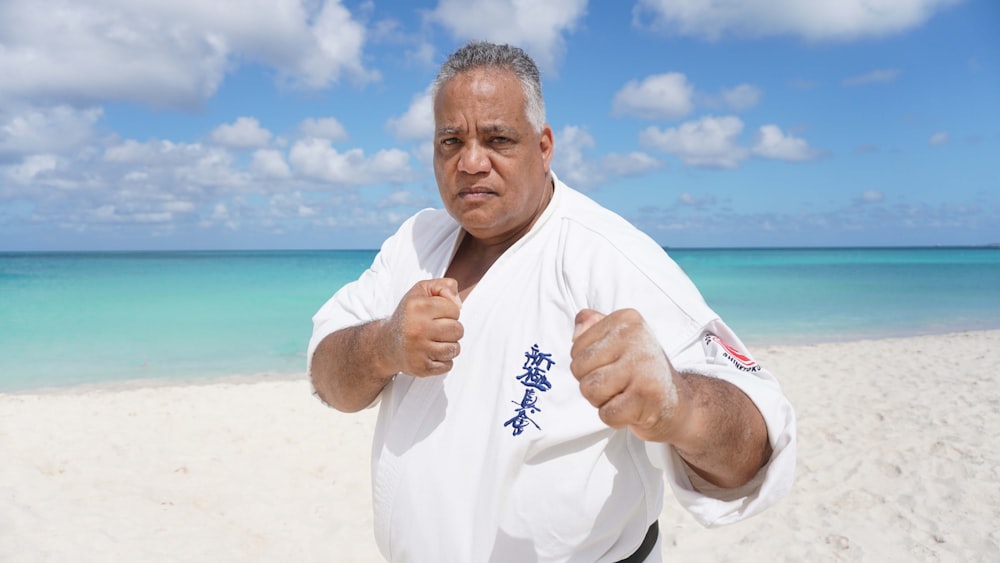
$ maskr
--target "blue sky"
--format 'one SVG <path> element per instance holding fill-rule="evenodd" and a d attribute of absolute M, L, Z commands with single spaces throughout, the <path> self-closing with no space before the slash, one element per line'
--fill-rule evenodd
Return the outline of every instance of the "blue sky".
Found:
<path fill-rule="evenodd" d="M 431 116 L 426 90 L 443 58 L 469 38 L 515 43 L 530 52 L 542 69 L 548 120 L 557 136 L 554 169 L 563 180 L 629 219 L 667 247 L 967 245 L 1000 242 L 1000 2 L 993 0 L 638 0 L 631 2 L 484 0 L 369 1 L 301 0 L 5 0 L 0 15 L 0 250 L 260 249 L 376 248 L 405 218 L 424 206 L 439 206 L 430 163 Z"/>

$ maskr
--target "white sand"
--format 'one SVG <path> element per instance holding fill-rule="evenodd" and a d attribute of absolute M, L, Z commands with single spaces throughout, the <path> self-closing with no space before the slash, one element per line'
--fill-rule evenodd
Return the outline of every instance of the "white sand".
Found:
<path fill-rule="evenodd" d="M 304 381 L 79 390 L 0 396 L 0 562 L 73 561 L 380 561 L 372 535 L 368 464 L 374 411 L 348 416 L 326 408 L 310 395 Z M 799 469 L 794 493 L 764 515 L 715 531 L 702 529 L 668 497 L 661 521 L 666 561 L 995 561 L 1000 553 L 1000 446 L 995 435 L 1000 425 L 1000 330 L 942 336 L 760 349 L 754 355 L 777 374 L 799 414 Z"/>

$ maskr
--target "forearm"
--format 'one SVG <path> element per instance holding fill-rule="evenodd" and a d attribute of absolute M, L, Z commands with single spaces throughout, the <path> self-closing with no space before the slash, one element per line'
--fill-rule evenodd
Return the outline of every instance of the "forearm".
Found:
<path fill-rule="evenodd" d="M 325 337 L 317 347 L 313 355 L 310 375 L 315 389 L 320 398 L 332 407 L 344 412 L 356 412 L 370 405 L 385 386 L 399 370 L 391 362 L 386 352 L 384 329 L 385 321 L 374 321 L 361 325 L 342 329 Z"/>
<path fill-rule="evenodd" d="M 686 411 L 681 427 L 671 441 L 675 448 L 688 465 L 709 482 L 724 488 L 738 487 L 750 481 L 769 459 L 772 452 L 764 419 L 754 403 L 737 387 L 723 380 L 694 374 L 683 373 L 677 375 L 679 391 Z"/>

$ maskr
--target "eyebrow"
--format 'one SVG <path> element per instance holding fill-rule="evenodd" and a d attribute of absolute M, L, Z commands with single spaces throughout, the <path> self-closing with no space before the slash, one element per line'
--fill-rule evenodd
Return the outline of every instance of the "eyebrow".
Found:
<path fill-rule="evenodd" d="M 455 135 L 459 134 L 463 131 L 457 127 L 443 127 L 435 130 L 435 136 L 438 137 L 444 136 Z"/>
<path fill-rule="evenodd" d="M 509 136 L 517 132 L 516 128 L 506 125 L 493 123 L 485 125 L 478 129 L 481 134 L 503 134 Z M 439 128 L 435 132 L 435 137 L 464 134 L 466 131 L 464 127 L 457 127 L 448 126 Z"/>
<path fill-rule="evenodd" d="M 484 126 L 479 130 L 483 133 L 492 134 L 500 133 L 508 135 L 508 136 L 517 131 L 516 128 L 506 125 L 493 123 Z"/>

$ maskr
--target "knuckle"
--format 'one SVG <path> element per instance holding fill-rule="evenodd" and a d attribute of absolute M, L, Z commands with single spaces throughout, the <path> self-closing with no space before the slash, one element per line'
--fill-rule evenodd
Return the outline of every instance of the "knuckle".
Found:
<path fill-rule="evenodd" d="M 620 419 L 620 410 L 616 405 L 606 404 L 598 409 L 598 413 L 601 420 L 607 425 L 613 428 L 617 428 L 621 426 Z"/>
<path fill-rule="evenodd" d="M 597 396 L 604 387 L 605 379 L 601 373 L 593 373 L 580 380 L 581 393 L 589 399 Z"/>

